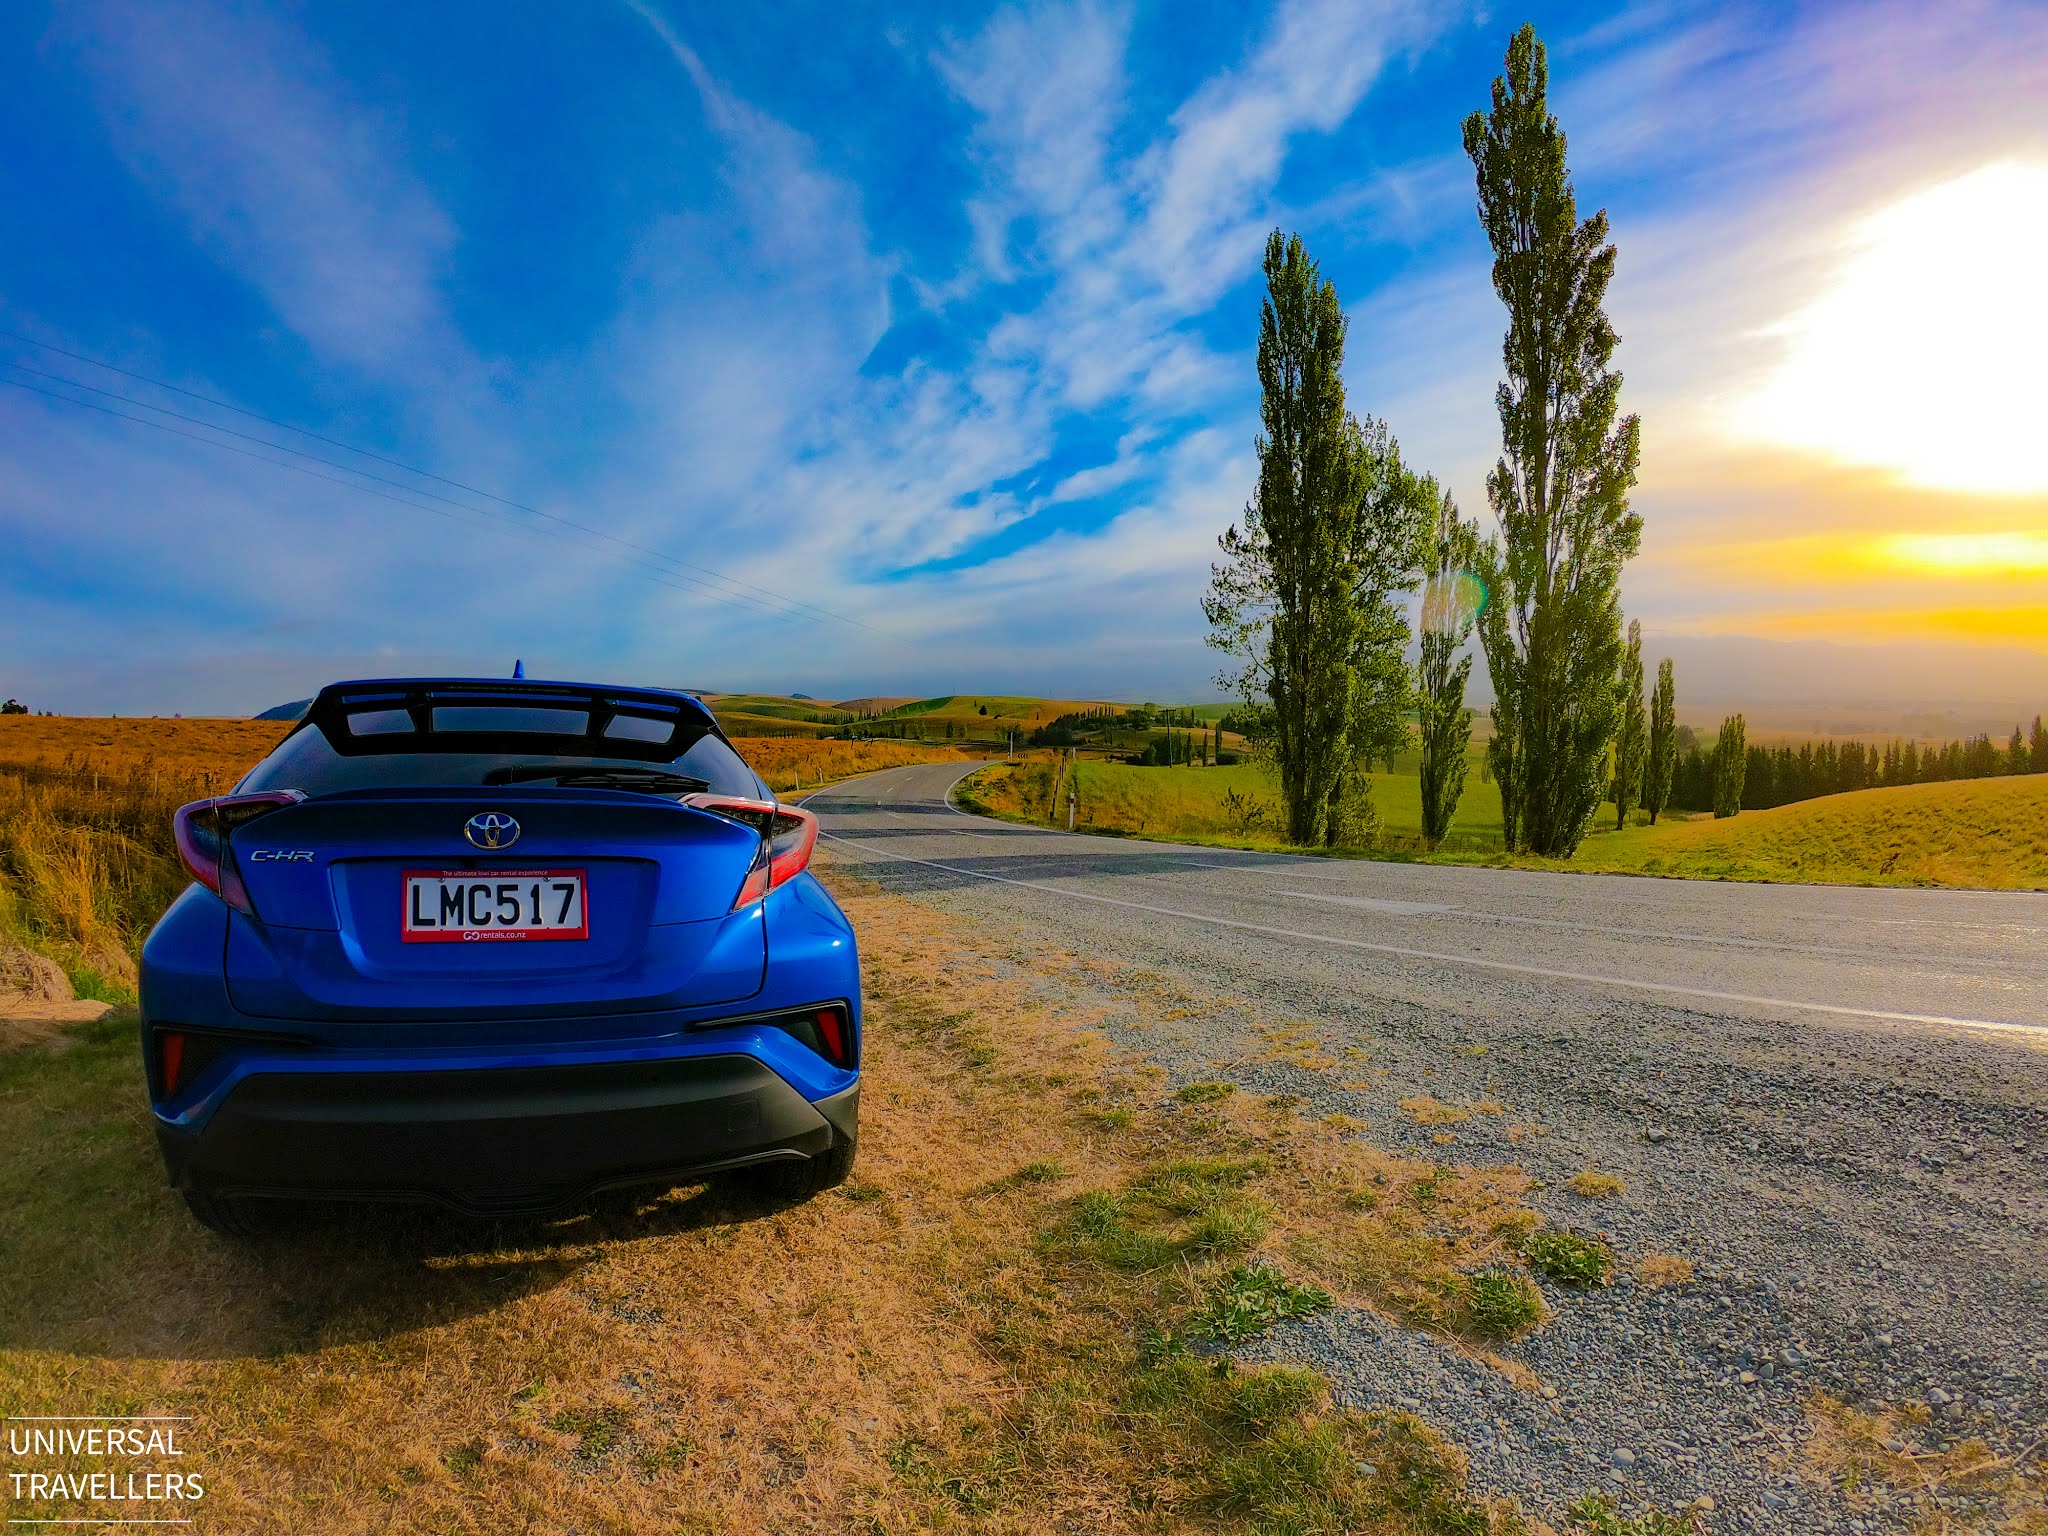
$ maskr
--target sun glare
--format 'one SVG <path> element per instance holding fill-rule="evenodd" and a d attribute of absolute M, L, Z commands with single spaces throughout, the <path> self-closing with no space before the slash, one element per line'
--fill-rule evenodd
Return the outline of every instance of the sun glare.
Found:
<path fill-rule="evenodd" d="M 1883 563 L 1927 572 L 1961 575 L 2021 575 L 2048 574 L 2048 531 L 2030 531 L 1966 534 L 1898 534 L 1876 540 L 1874 551 Z"/>
<path fill-rule="evenodd" d="M 1933 488 L 2020 495 L 2048 489 L 2048 278 L 2048 164 L 2001 162 L 1916 193 L 1860 221 L 1849 233 L 1841 261 L 1826 292 L 1775 329 L 1787 346 L 1779 369 L 1737 411 L 1737 425 L 1744 435 L 1895 473 L 1910 483 Z"/>

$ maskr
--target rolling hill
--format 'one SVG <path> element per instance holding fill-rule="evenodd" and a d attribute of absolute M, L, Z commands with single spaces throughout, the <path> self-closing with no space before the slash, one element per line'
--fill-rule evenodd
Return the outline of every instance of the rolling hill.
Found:
<path fill-rule="evenodd" d="M 2048 775 L 2028 775 L 1861 790 L 1813 799 L 1723 820 L 1699 819 L 1594 834 L 1564 868 L 1698 878 L 2048 890 Z"/>

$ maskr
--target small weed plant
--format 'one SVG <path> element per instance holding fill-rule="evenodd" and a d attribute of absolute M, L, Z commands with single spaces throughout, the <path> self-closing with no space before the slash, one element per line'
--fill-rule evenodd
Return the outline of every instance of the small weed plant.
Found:
<path fill-rule="evenodd" d="M 1588 1288 L 1608 1285 L 1614 1275 L 1614 1255 L 1610 1247 L 1600 1239 L 1572 1231 L 1546 1228 L 1531 1232 L 1523 1241 L 1523 1256 L 1532 1269 L 1558 1283 L 1576 1288 Z"/>
<path fill-rule="evenodd" d="M 1232 1345 L 1243 1343 L 1282 1320 L 1310 1316 L 1333 1305 L 1330 1293 L 1312 1284 L 1296 1284 L 1275 1268 L 1263 1265 L 1244 1263 L 1223 1275 L 1192 1324 L 1197 1335 Z"/>
<path fill-rule="evenodd" d="M 1640 1514 L 1623 1516 L 1605 1496 L 1596 1493 L 1585 1495 L 1566 1509 L 1568 1536 L 1698 1536 L 1700 1526 L 1690 1518 L 1671 1514 L 1652 1508 Z"/>
<path fill-rule="evenodd" d="M 1492 1269 L 1469 1276 L 1465 1290 L 1470 1334 L 1486 1341 L 1507 1341 L 1526 1333 L 1541 1323 L 1545 1312 L 1539 1290 L 1527 1277 L 1508 1269 Z"/>

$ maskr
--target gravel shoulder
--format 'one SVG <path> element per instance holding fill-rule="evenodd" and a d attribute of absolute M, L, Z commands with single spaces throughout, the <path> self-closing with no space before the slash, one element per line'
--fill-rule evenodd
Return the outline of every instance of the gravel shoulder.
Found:
<path fill-rule="evenodd" d="M 1993 1034 L 1676 1004 L 1589 987 L 1277 942 L 877 859 L 841 842 L 830 856 L 864 877 L 1042 945 L 1086 956 L 1101 1028 L 1185 1081 L 1226 1077 L 1247 1091 L 1289 1095 L 1365 1124 L 1347 1133 L 1439 1162 L 1521 1165 L 1548 1186 L 1537 1199 L 1551 1223 L 1605 1233 L 1622 1261 L 1615 1285 L 1578 1293 L 1550 1288 L 1551 1323 L 1501 1355 L 1536 1372 L 1538 1392 L 1472 1355 L 1362 1312 L 1336 1312 L 1274 1330 L 1258 1349 L 1319 1366 L 1348 1402 L 1409 1407 L 1468 1450 L 1475 1482 L 1555 1518 L 1569 1499 L 1598 1487 L 1627 1507 L 1694 1505 L 1714 1530 L 1884 1531 L 1940 1519 L 1956 1531 L 1993 1528 L 1969 1492 L 1852 1496 L 1805 1460 L 1817 1393 L 1866 1409 L 1926 1404 L 1931 1416 L 1900 1449 L 1927 1454 L 1978 1436 L 2007 1456 L 2035 1447 L 2019 1475 L 2040 1488 L 2048 1401 L 2048 1034 Z M 1677 1255 L 1694 1267 L 1689 1284 L 1646 1286 L 1630 1270 L 1651 1254 Z M 1619 1176 L 1622 1193 L 1584 1200 L 1567 1185 L 1588 1168 Z M 879 846 L 936 859 L 909 835 L 871 822 Z M 1461 1117 L 1424 1124 L 1413 1105 L 1425 1095 Z M 858 837 L 858 816 L 826 822 Z"/>

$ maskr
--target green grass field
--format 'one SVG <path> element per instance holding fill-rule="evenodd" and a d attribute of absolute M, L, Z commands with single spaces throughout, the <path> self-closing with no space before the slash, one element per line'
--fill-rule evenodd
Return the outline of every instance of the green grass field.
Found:
<path fill-rule="evenodd" d="M 1264 847 L 1281 847 L 1283 819 L 1277 771 L 1267 762 L 1211 767 L 1154 768 L 1085 759 L 1076 764 L 1076 821 L 1079 828 L 1132 835 Z M 1065 823 L 1065 790 L 1050 813 L 1044 800 L 1051 784 L 1047 765 L 1028 765 L 1011 774 L 996 769 L 976 779 L 977 798 L 996 812 Z M 1420 850 L 1421 814 L 1418 774 L 1399 762 L 1395 771 L 1368 774 L 1374 803 L 1392 851 Z M 1448 844 L 1473 854 L 1498 849 L 1501 831 L 1498 786 L 1479 777 L 1476 753 Z"/>
<path fill-rule="evenodd" d="M 1572 861 L 1553 867 L 1672 876 L 1772 881 L 2034 889 L 2048 889 L 2048 774 L 1861 790 L 1718 820 L 1708 818 L 1594 833 Z"/>
<path fill-rule="evenodd" d="M 823 735 L 850 724 L 859 729 L 870 724 L 883 734 L 898 728 L 922 732 L 931 738 L 1005 741 L 1013 731 L 1019 739 L 1062 715 L 1097 707 L 1096 701 L 1047 699 L 1027 696 L 959 695 L 889 702 L 886 708 L 876 709 L 877 700 L 837 702 L 754 694 L 706 694 L 701 696 L 730 734 L 754 736 Z M 1226 706 L 1218 706 L 1211 713 L 1219 716 Z"/>
<path fill-rule="evenodd" d="M 1476 755 L 1449 839 L 1431 858 L 1447 862 L 1500 862 L 1525 867 L 1715 879 L 2048 890 L 2048 775 L 1904 786 L 1831 796 L 1723 820 L 1681 816 L 1613 831 L 1612 807 L 1604 807 L 1594 830 L 1569 862 L 1502 855 L 1498 786 L 1479 777 Z M 1260 848 L 1282 847 L 1278 775 L 1268 763 L 1218 767 L 1151 768 L 1084 760 L 1074 767 L 1078 828 L 1123 835 Z M 980 774 L 969 791 L 979 805 L 998 814 L 1063 826 L 1066 816 L 1066 789 L 1051 803 L 1053 765 L 1048 761 Z M 1375 851 L 1400 856 L 1420 855 L 1420 783 L 1411 757 L 1369 777 L 1385 835 Z"/>

